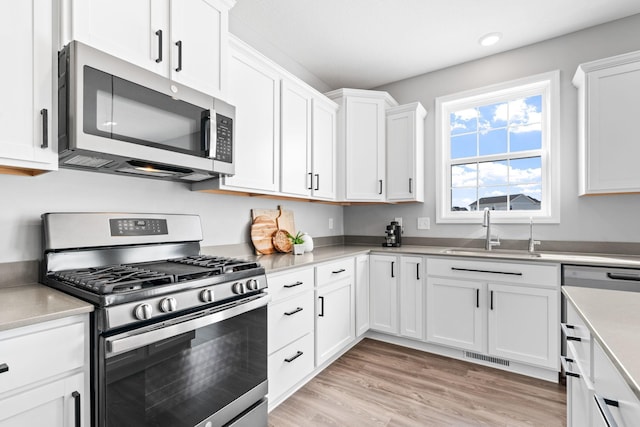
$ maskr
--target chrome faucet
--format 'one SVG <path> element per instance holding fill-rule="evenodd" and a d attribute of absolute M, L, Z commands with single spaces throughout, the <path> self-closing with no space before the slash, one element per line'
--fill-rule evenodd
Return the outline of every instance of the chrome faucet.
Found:
<path fill-rule="evenodd" d="M 528 249 L 529 253 L 534 253 L 535 251 L 535 246 L 541 244 L 541 242 L 533 239 L 533 221 L 531 217 L 530 220 L 530 236 L 528 242 Z"/>
<path fill-rule="evenodd" d="M 487 206 L 484 209 L 483 227 L 487 229 L 486 235 L 485 246 L 485 250 L 491 251 L 493 246 L 499 246 L 500 244 L 499 238 L 496 235 L 496 239 L 494 240 L 491 235 L 491 231 L 490 210 Z"/>

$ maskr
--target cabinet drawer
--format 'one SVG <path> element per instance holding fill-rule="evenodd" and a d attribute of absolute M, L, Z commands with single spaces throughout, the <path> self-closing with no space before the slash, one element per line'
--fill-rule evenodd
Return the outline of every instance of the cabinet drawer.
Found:
<path fill-rule="evenodd" d="M 353 278 L 354 266 L 354 258 L 348 258 L 317 266 L 316 269 L 317 287 L 323 286 L 345 278 Z"/>
<path fill-rule="evenodd" d="M 269 354 L 274 351 L 299 338 L 305 334 L 313 331 L 314 323 L 314 304 L 313 292 L 310 291 L 298 296 L 276 303 L 270 304 L 268 308 L 268 340 Z"/>
<path fill-rule="evenodd" d="M 267 278 L 268 284 L 268 291 L 272 298 L 272 301 L 277 301 L 297 294 L 306 291 L 312 290 L 314 285 L 314 272 L 313 268 L 308 268 L 306 269 L 301 269 L 284 273 L 274 274 L 269 274 Z"/>
<path fill-rule="evenodd" d="M 558 288 L 560 281 L 560 265 L 539 264 L 511 262 L 504 260 L 497 262 L 467 259 L 429 258 L 427 262 L 427 271 L 429 276 L 439 276 L 487 282 L 507 282 L 515 284 L 521 283 L 529 285 L 535 285 L 553 288 Z"/>
<path fill-rule="evenodd" d="M 76 323 L 53 328 L 35 330 L 29 327 L 24 329 L 25 334 L 3 338 L 4 335 L 0 334 L 0 365 L 5 364 L 8 370 L 0 374 L 0 393 L 33 383 L 83 366 L 85 359 L 85 332 L 84 323 Z"/>
<path fill-rule="evenodd" d="M 565 339 L 567 343 L 567 348 L 570 348 L 572 352 L 571 357 L 579 362 L 588 378 L 591 379 L 591 335 L 589 330 L 584 323 L 572 304 L 567 301 L 566 316 L 567 320 L 566 324 L 562 324 L 562 329 L 565 335 Z"/>
<path fill-rule="evenodd" d="M 272 402 L 276 401 L 280 396 L 311 373 L 314 368 L 314 333 L 310 333 L 269 356 L 268 361 L 269 399 Z"/>

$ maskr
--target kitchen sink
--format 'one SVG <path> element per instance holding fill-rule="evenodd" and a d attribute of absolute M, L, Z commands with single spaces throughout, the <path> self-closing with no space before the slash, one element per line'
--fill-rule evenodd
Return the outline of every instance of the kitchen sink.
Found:
<path fill-rule="evenodd" d="M 520 258 L 524 259 L 541 258 L 541 253 L 530 253 L 525 250 L 494 249 L 490 250 L 491 251 L 481 248 L 447 248 L 440 253 L 463 256 L 485 257 L 506 258 Z"/>

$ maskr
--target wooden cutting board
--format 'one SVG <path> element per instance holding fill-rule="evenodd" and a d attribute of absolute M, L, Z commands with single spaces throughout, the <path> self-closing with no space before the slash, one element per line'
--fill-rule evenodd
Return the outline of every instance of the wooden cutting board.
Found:
<path fill-rule="evenodd" d="M 261 254 L 271 254 L 276 252 L 275 248 L 274 248 L 272 239 L 274 234 L 278 229 L 275 219 L 265 215 L 261 215 L 256 217 L 255 217 L 251 226 L 251 240 L 257 252 Z"/>
<path fill-rule="evenodd" d="M 294 236 L 298 231 L 295 226 L 294 216 L 293 211 L 286 210 L 279 206 L 279 209 L 252 209 L 252 220 L 260 216 L 267 216 L 272 219 L 276 221 L 277 228 L 285 230 Z"/>

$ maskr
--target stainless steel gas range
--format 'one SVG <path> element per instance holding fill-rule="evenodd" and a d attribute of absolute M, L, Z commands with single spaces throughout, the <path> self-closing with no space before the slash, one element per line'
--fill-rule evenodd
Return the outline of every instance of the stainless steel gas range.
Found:
<path fill-rule="evenodd" d="M 43 215 L 44 251 L 41 282 L 96 305 L 92 320 L 92 424 L 96 426 L 166 426 L 177 427 L 250 426 L 267 426 L 267 310 L 266 275 L 260 264 L 237 259 L 201 255 L 199 242 L 203 239 L 200 218 L 195 215 L 114 213 L 49 213 Z"/>

